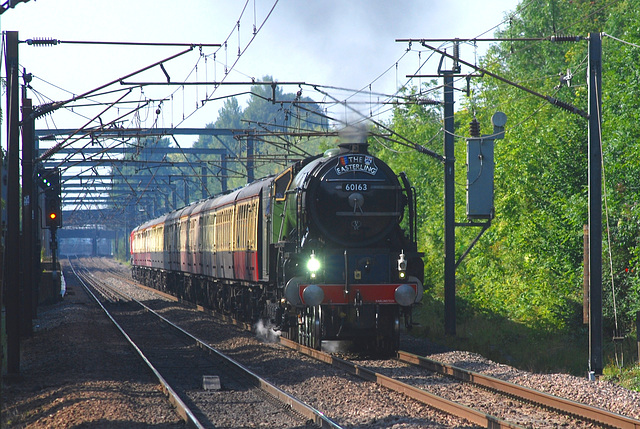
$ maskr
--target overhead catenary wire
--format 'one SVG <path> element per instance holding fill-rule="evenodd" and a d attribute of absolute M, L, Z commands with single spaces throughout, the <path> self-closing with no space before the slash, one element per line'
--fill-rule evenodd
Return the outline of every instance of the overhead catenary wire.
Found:
<path fill-rule="evenodd" d="M 588 118 L 588 114 L 582 110 L 578 108 L 551 96 L 544 95 L 538 92 L 505 78 L 482 67 L 477 66 L 453 56 L 444 51 L 429 45 L 425 42 L 419 41 L 426 47 L 435 51 L 446 57 L 457 60 L 459 62 L 480 72 L 517 88 L 530 94 L 543 99 L 554 105 L 563 109 L 579 115 L 584 118 Z"/>
<path fill-rule="evenodd" d="M 202 44 L 202 46 L 219 46 L 222 44 Z M 79 99 L 86 96 L 88 94 L 83 94 L 83 95 L 76 97 L 75 97 L 71 100 L 74 100 Z M 187 45 L 191 48 L 193 46 L 201 46 L 200 44 L 196 45 L 192 44 L 185 44 L 186 47 Z M 270 15 L 274 8 L 277 3 L 277 1 L 276 1 L 271 9 L 270 13 L 268 14 Z M 260 29 L 255 28 L 254 31 L 254 37 Z M 59 103 L 54 107 L 62 107 L 63 103 Z M 46 42 L 42 41 L 39 41 L 35 43 L 38 44 L 43 44 Z M 74 41 L 58 41 L 61 42 L 65 42 L 69 43 Z M 187 117 L 186 114 L 183 118 L 183 122 Z M 99 88 L 101 89 L 109 85 L 109 84 L 106 85 Z M 262 24 L 263 26 L 266 21 L 265 17 L 265 21 L 264 20 Z M 52 156 L 52 152 L 47 155 Z M 173 99 L 173 95 L 171 95 L 171 99 Z M 70 101 L 66 101 L 68 102 L 64 102 L 64 105 L 65 104 Z M 84 42 L 82 41 L 75 41 L 78 42 Z M 117 81 L 115 81 L 111 83 L 115 83 Z M 197 63 L 195 67 L 197 68 Z M 135 110 L 137 110 L 141 107 L 137 107 L 139 108 Z M 243 8 L 243 12 L 244 14 L 244 10 Z M 33 44 L 33 40 L 32 38 L 32 42 Z M 102 43 L 104 42 L 100 42 L 98 43 Z M 174 45 L 178 45 L 180 44 L 176 44 Z M 162 61 L 166 61 L 168 60 L 164 60 Z M 246 9 L 246 4 L 245 7 Z M 246 51 L 246 46 L 245 49 Z"/>
<path fill-rule="evenodd" d="M 352 99 L 357 93 L 357 92 L 350 97 L 349 98 L 350 101 L 353 102 Z M 187 118 L 189 117 L 188 112 L 187 112 L 184 117 Z M 237 27 L 238 26 L 234 27 L 234 30 L 237 31 Z M 254 9 L 255 7 L 255 1 L 254 3 Z M 232 33 L 229 34 L 233 34 L 233 30 L 232 29 Z M 255 20 L 255 15 L 254 17 L 254 22 Z M 370 112 L 374 114 L 376 113 L 372 112 Z M 403 56 L 405 55 L 407 54 L 403 54 Z M 373 91 L 369 91 L 370 93 Z M 381 105 L 384 103 L 380 103 Z M 328 117 L 330 116 L 328 115 L 327 115 Z M 255 28 L 255 23 L 254 26 Z M 245 5 L 246 7 L 246 4 Z M 374 81 L 375 83 L 375 80 Z M 157 118 L 156 119 L 157 121 Z"/>

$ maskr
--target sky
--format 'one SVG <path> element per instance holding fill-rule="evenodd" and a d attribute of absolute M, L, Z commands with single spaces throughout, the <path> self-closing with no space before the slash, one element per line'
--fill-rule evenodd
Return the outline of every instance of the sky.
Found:
<path fill-rule="evenodd" d="M 18 31 L 20 40 L 49 38 L 63 41 L 58 46 L 37 46 L 20 43 L 19 53 L 21 66 L 34 76 L 29 94 L 37 105 L 51 101 L 67 100 L 181 52 L 183 47 L 164 47 L 80 44 L 70 42 L 175 42 L 191 44 L 222 44 L 227 46 L 198 48 L 163 64 L 172 83 L 200 81 L 248 82 L 269 75 L 279 82 L 302 82 L 308 85 L 283 86 L 283 92 L 302 92 L 317 101 L 346 100 L 354 102 L 353 107 L 329 107 L 344 120 L 353 114 L 352 110 L 384 113 L 384 109 L 376 104 L 408 81 L 405 75 L 415 73 L 422 62 L 429 59 L 421 72 L 435 73 L 440 57 L 420 46 L 397 43 L 395 39 L 492 37 L 495 30 L 516 7 L 519 0 L 247 0 L 184 0 L 179 2 L 163 0 L 31 0 L 5 12 L 0 18 L 1 31 Z M 127 97 L 131 104 L 148 102 L 147 106 L 127 115 L 134 108 L 121 105 L 100 115 L 103 123 L 124 116 L 123 126 L 202 127 L 214 121 L 225 97 L 249 91 L 249 85 L 227 85 L 219 87 L 153 85 L 133 89 Z M 64 109 L 37 121 L 36 128 L 78 128 L 86 124 L 97 125 L 96 110 L 76 102 L 72 110 Z M 163 69 L 157 66 L 126 80 L 130 82 L 167 82 Z M 461 56 L 472 63 L 489 48 L 486 42 L 476 46 L 462 45 Z M 92 101 L 102 103 L 115 102 L 123 93 L 124 86 L 116 84 L 104 89 L 121 92 L 92 97 Z M 321 85 L 322 92 L 316 91 L 312 85 Z M 414 80 L 409 84 L 418 85 L 420 80 Z M 364 90 L 355 97 L 354 90 Z"/>

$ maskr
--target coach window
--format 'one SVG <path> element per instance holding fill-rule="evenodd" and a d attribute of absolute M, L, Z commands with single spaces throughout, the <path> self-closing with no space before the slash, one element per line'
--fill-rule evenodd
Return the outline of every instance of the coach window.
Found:
<path fill-rule="evenodd" d="M 203 243 L 202 249 L 207 252 L 210 251 L 209 239 L 210 237 L 210 228 L 209 230 L 210 222 L 210 215 L 211 214 L 207 213 L 203 215 L 203 220 L 202 235 L 201 239 Z"/>
<path fill-rule="evenodd" d="M 210 234 L 211 240 L 211 248 L 214 253 L 216 250 L 216 243 L 217 239 L 216 234 L 216 229 L 217 215 L 214 211 L 211 215 L 211 236 Z"/>
<path fill-rule="evenodd" d="M 181 221 L 179 224 L 179 240 L 180 240 L 179 244 L 180 252 L 186 252 L 187 250 L 188 236 L 188 222 L 186 221 Z"/>
<path fill-rule="evenodd" d="M 235 212 L 233 207 L 227 210 L 226 219 L 227 217 L 227 225 L 225 233 L 226 237 L 227 250 L 232 251 L 234 247 L 233 244 L 233 236 L 232 238 L 234 227 L 234 216 Z"/>
<path fill-rule="evenodd" d="M 258 215 L 257 210 L 257 203 L 255 200 L 249 205 L 248 229 L 247 246 L 248 250 L 257 250 L 256 242 L 257 240 L 257 219 Z"/>
<path fill-rule="evenodd" d="M 237 231 L 236 233 L 237 237 L 236 246 L 236 250 L 243 250 L 245 245 L 246 245 L 245 241 L 246 231 L 246 204 L 242 204 L 242 205 L 238 207 L 237 225 L 236 226 Z"/>

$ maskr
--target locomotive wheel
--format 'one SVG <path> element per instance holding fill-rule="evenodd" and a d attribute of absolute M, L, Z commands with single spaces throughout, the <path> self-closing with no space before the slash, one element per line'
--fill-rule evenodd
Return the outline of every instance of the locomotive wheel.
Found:
<path fill-rule="evenodd" d="M 321 346 L 322 328 L 322 310 L 321 306 L 313 307 L 312 330 L 312 347 L 319 350 Z"/>
<path fill-rule="evenodd" d="M 320 349 L 322 332 L 322 310 L 320 306 L 313 307 L 305 307 L 302 313 L 302 320 L 298 327 L 298 341 L 303 345 L 316 349 Z"/>
<path fill-rule="evenodd" d="M 400 333 L 400 316 L 398 308 L 394 306 L 390 307 L 384 307 L 379 309 L 378 323 L 376 329 L 376 350 L 382 354 L 392 353 L 399 349 Z"/>

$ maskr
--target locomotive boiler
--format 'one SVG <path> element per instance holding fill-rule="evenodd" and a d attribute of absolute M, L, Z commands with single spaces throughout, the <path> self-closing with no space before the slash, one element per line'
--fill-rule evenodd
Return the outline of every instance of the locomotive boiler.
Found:
<path fill-rule="evenodd" d="M 169 292 L 185 300 L 233 315 L 248 322 L 266 320 L 286 337 L 317 349 L 340 345 L 364 350 L 384 352 L 398 350 L 400 325 L 411 327 L 411 310 L 422 299 L 423 263 L 416 244 L 416 206 L 414 192 L 405 174 L 396 175 L 387 164 L 369 153 L 365 142 L 341 143 L 338 148 L 295 163 L 277 175 L 256 181 L 230 193 L 206 199 L 147 222 L 134 229 L 130 238 L 133 277 L 144 284 Z"/>

